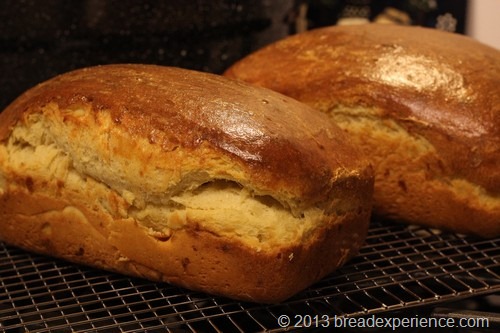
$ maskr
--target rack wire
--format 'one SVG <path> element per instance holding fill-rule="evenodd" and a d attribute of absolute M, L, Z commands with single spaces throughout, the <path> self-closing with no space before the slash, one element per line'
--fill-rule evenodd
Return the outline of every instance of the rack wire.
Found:
<path fill-rule="evenodd" d="M 285 302 L 272 305 L 264 305 L 240 302 L 186 290 L 162 283 L 156 283 L 101 271 L 30 253 L 0 243 L 0 332 L 166 332 L 256 332 L 260 331 L 279 332 L 287 330 L 278 323 L 278 316 L 308 315 L 325 321 L 338 317 L 360 316 L 444 303 L 479 295 L 494 293 L 500 291 L 500 239 L 484 239 L 436 231 L 428 228 L 373 221 L 365 246 L 361 249 L 360 254 L 339 270 Z"/>

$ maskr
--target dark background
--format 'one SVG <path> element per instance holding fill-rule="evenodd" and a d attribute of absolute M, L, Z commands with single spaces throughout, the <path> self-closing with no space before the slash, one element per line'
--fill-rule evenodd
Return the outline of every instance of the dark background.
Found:
<path fill-rule="evenodd" d="M 296 22 L 300 17 L 299 8 L 305 5 L 307 9 L 306 19 L 309 29 L 334 24 L 344 15 L 346 6 L 354 8 L 370 8 L 368 19 L 372 19 L 390 5 L 406 13 L 412 18 L 411 24 L 434 26 L 438 15 L 449 11 L 458 20 L 457 32 L 463 32 L 465 21 L 466 0 L 436 1 L 437 7 L 429 8 L 427 0 L 399 0 L 395 1 L 375 0 L 313 0 L 309 1 L 289 0 L 246 0 L 236 1 L 218 0 L 174 1 L 132 0 L 1 0 L 0 5 L 0 110 L 4 109 L 15 97 L 34 85 L 58 74 L 74 69 L 93 65 L 113 63 L 147 63 L 174 66 L 216 73 L 220 73 L 241 57 L 267 44 L 296 32 Z"/>

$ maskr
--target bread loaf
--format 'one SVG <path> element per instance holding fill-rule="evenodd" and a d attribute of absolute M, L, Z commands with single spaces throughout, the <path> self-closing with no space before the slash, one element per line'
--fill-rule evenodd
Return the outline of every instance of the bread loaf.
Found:
<path fill-rule="evenodd" d="M 331 120 L 348 132 L 374 164 L 375 172 L 374 214 L 394 219 L 438 228 L 490 237 L 500 235 L 500 51 L 463 36 L 427 28 L 371 24 L 356 26 L 339 26 L 323 28 L 290 37 L 255 52 L 228 69 L 225 75 L 275 90 L 301 101 L 327 114 Z"/>
<path fill-rule="evenodd" d="M 367 231 L 372 200 L 373 176 L 371 168 L 338 127 L 328 124 L 324 115 L 314 113 L 306 106 L 280 94 L 214 75 L 174 68 L 145 65 L 108 65 L 73 71 L 38 85 L 15 100 L 0 116 L 0 240 L 26 249 L 109 270 L 237 299 L 259 302 L 277 302 L 287 298 L 336 269 L 357 252 L 364 240 Z"/>

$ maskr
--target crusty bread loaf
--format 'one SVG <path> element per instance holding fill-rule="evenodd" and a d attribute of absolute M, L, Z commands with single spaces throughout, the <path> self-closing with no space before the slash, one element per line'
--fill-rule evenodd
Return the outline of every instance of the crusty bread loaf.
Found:
<path fill-rule="evenodd" d="M 364 240 L 368 226 L 373 190 L 373 171 L 338 127 L 329 125 L 325 115 L 315 115 L 307 106 L 274 92 L 214 75 L 173 68 L 148 65 L 108 65 L 79 70 L 56 77 L 29 90 L 10 105 L 0 116 L 0 239 L 16 246 L 80 263 L 238 299 L 260 302 L 276 302 L 287 298 L 336 269 L 357 252 Z"/>
<path fill-rule="evenodd" d="M 427 28 L 368 24 L 357 26 L 336 26 L 314 30 L 287 38 L 250 55 L 227 70 L 225 75 L 269 88 L 288 95 L 324 112 L 354 138 L 374 164 L 376 176 L 373 213 L 399 220 L 488 237 L 500 235 L 500 51 L 463 36 Z"/>

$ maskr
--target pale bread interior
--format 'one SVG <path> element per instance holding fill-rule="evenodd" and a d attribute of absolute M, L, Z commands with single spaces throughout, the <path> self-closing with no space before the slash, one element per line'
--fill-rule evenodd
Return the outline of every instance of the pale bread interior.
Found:
<path fill-rule="evenodd" d="M 456 200 L 485 211 L 500 210 L 500 198 L 489 193 L 482 187 L 465 179 L 449 177 L 441 172 L 438 159 L 438 154 L 433 146 L 428 140 L 421 136 L 411 134 L 394 120 L 383 116 L 382 112 L 375 108 L 338 105 L 324 112 L 340 127 L 351 134 L 358 144 L 374 161 L 375 175 L 375 202 L 385 202 L 387 205 L 376 205 L 375 209 L 386 209 L 390 212 L 392 204 L 395 211 L 399 209 L 397 200 L 404 200 L 404 196 L 400 196 L 396 193 L 408 190 L 410 186 L 418 188 L 422 195 L 437 191 L 445 191 L 452 195 Z M 409 199 L 423 200 L 425 203 L 425 198 L 415 198 L 409 197 Z M 326 106 L 316 106 L 324 110 Z"/>
<path fill-rule="evenodd" d="M 69 139 L 77 129 L 71 129 L 71 123 L 54 122 L 41 114 L 32 114 L 26 125 L 17 124 L 5 145 L 0 146 L 0 155 L 4 168 L 0 183 L 2 192 L 6 190 L 7 183 L 16 183 L 9 179 L 6 183 L 5 178 L 26 177 L 46 185 L 35 187 L 46 195 L 56 197 L 63 191 L 75 200 L 86 201 L 90 209 L 104 209 L 107 214 L 121 218 L 134 217 L 150 236 L 162 240 L 167 240 L 175 230 L 194 224 L 217 235 L 233 238 L 258 251 L 270 250 L 277 245 L 303 242 L 324 220 L 323 211 L 313 207 L 298 214 L 268 194 L 257 194 L 250 188 L 243 186 L 230 177 L 226 179 L 209 179 L 210 175 L 194 170 L 191 175 L 183 175 L 173 182 L 169 177 L 154 169 L 144 176 L 144 180 L 131 179 L 132 186 L 127 186 L 131 176 L 112 169 L 116 163 L 122 163 L 117 155 L 114 161 L 106 161 L 106 157 L 83 141 L 91 128 L 78 128 L 80 140 Z M 109 138 L 104 133 L 96 146 L 109 144 Z M 86 111 L 72 112 L 72 116 L 86 117 Z M 127 172 L 137 167 L 130 161 Z M 17 182 L 14 186 L 27 187 L 23 182 Z M 58 184 L 63 184 L 63 189 L 58 188 Z M 145 147 L 148 142 L 140 142 Z M 98 121 L 106 121 L 105 117 Z"/>

